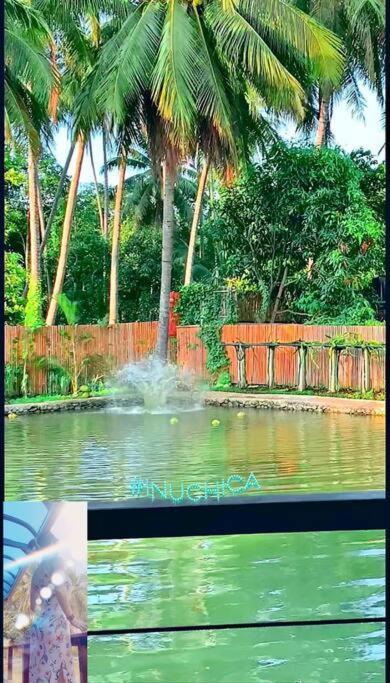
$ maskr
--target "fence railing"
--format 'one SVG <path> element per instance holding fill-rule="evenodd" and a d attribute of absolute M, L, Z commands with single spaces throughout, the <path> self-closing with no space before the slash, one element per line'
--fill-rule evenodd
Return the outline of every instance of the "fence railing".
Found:
<path fill-rule="evenodd" d="M 350 326 L 279 324 L 255 324 L 229 325 L 223 326 L 221 339 L 225 346 L 230 363 L 230 372 L 233 384 L 238 384 L 244 378 L 238 376 L 237 347 L 241 345 L 245 350 L 245 381 L 248 386 L 268 385 L 269 380 L 268 371 L 270 360 L 269 355 L 273 355 L 273 385 L 284 387 L 298 386 L 298 368 L 299 352 L 296 343 L 307 344 L 306 361 L 306 386 L 314 388 L 328 388 L 332 354 L 327 346 L 333 344 L 332 339 L 353 336 L 364 341 L 365 348 L 371 341 L 377 350 L 370 353 L 370 373 L 369 382 L 371 389 L 379 391 L 385 387 L 385 328 L 381 326 Z M 207 352 L 199 337 L 199 327 L 195 326 L 177 327 L 177 363 L 185 370 L 205 379 L 209 378 L 206 367 Z M 364 363 L 364 350 L 357 347 L 355 339 L 353 349 L 339 353 L 336 348 L 339 388 L 359 391 L 363 385 Z M 277 349 L 269 354 L 267 345 L 277 344 Z"/>
<path fill-rule="evenodd" d="M 269 342 L 251 343 L 233 342 L 223 344 L 226 348 L 230 347 L 234 348 L 236 355 L 236 370 L 238 387 L 243 389 L 249 386 L 246 370 L 246 349 L 264 348 L 267 352 L 266 373 L 266 384 L 270 389 L 275 387 L 275 375 L 276 353 L 278 349 L 287 348 L 294 349 L 296 354 L 296 379 L 294 383 L 299 391 L 303 391 L 308 387 L 307 376 L 307 364 L 311 352 L 327 349 L 329 354 L 328 377 L 327 387 L 329 392 L 336 392 L 340 389 L 339 376 L 341 353 L 357 353 L 362 355 L 362 366 L 360 390 L 367 393 L 372 387 L 371 374 L 372 357 L 376 359 L 379 353 L 385 353 L 385 344 L 368 344 L 356 345 L 340 344 L 334 345 L 330 343 L 296 341 L 294 342 Z"/>
<path fill-rule="evenodd" d="M 222 330 L 222 341 L 226 347 L 231 366 L 232 382 L 243 385 L 299 386 L 328 387 L 336 385 L 353 390 L 360 390 L 366 386 L 378 391 L 384 388 L 384 358 L 385 330 L 383 326 L 322 326 L 291 324 L 253 324 L 225 325 Z M 107 328 L 96 325 L 81 325 L 77 327 L 78 333 L 77 355 L 79 364 L 85 358 L 100 356 L 107 368 L 112 370 L 150 355 L 155 348 L 158 322 L 122 323 Z M 5 360 L 11 368 L 26 363 L 31 394 L 62 393 L 53 391 L 50 371 L 36 364 L 36 359 L 44 358 L 55 361 L 59 365 L 70 365 L 63 334 L 70 330 L 66 326 L 46 327 L 37 330 L 32 337 L 28 337 L 25 328 L 5 326 Z M 170 347 L 171 357 L 183 371 L 189 371 L 198 378 L 208 378 L 206 366 L 207 352 L 199 337 L 199 326 L 178 326 Z M 347 351 L 339 347 L 328 348 L 329 340 L 337 336 L 353 334 L 364 340 L 364 349 L 354 345 L 354 351 Z M 240 377 L 237 354 L 239 348 L 239 354 L 245 353 L 240 365 Z M 85 366 L 89 373 L 93 372 L 93 362 Z M 375 349 L 369 349 L 370 341 Z M 79 379 L 84 383 L 84 374 Z"/>
<path fill-rule="evenodd" d="M 7 673 L 3 678 L 8 683 L 29 683 L 30 678 L 29 673 L 30 647 L 28 643 L 15 643 L 6 646 Z M 82 683 L 87 683 L 87 633 L 71 634 L 71 643 L 73 647 L 77 647 L 78 665 L 78 676 L 75 678 Z M 15 666 L 15 662 L 18 657 L 21 663 L 21 676 L 16 677 Z"/>

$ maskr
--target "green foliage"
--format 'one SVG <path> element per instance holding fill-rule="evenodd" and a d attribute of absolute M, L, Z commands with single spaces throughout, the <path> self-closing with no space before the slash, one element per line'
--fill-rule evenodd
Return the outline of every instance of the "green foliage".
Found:
<path fill-rule="evenodd" d="M 11 325 L 15 325 L 22 324 L 24 319 L 25 301 L 23 294 L 26 275 L 25 269 L 22 264 L 22 258 L 20 254 L 11 252 L 5 252 L 5 277 L 4 281 L 5 297 L 5 307 L 4 311 L 7 322 Z"/>
<path fill-rule="evenodd" d="M 377 340 L 366 340 L 358 334 L 353 332 L 349 332 L 347 333 L 341 333 L 330 338 L 327 342 L 332 347 L 340 347 L 357 348 L 355 347 L 364 348 L 375 349 L 384 348 L 384 344 L 376 341 Z"/>
<path fill-rule="evenodd" d="M 288 146 L 284 143 L 273 146 L 267 158 L 248 167 L 231 188 L 221 188 L 219 201 L 214 207 L 213 214 L 202 226 L 203 237 L 210 260 L 214 262 L 214 279 L 222 283 L 226 278 L 247 277 L 267 294 L 268 302 L 265 319 L 270 320 L 285 268 L 287 272 L 277 320 L 285 322 L 305 322 L 323 324 L 368 324 L 375 318 L 376 295 L 371 283 L 374 277 L 384 272 L 384 223 L 380 218 L 381 206 L 379 173 L 367 158 L 357 164 L 351 157 L 337 149 Z M 373 175 L 378 185 L 376 207 L 371 206 L 366 195 Z"/>
<path fill-rule="evenodd" d="M 212 318 L 211 309 L 203 319 L 199 335 L 199 337 L 205 346 L 207 351 L 207 356 L 206 367 L 210 374 L 213 381 L 218 383 L 221 373 L 228 374 L 229 362 L 225 349 L 221 341 L 221 335 L 223 324 L 219 321 Z"/>
<path fill-rule="evenodd" d="M 47 371 L 47 390 L 49 395 L 65 395 L 71 392 L 71 376 L 69 370 L 63 365 L 56 363 L 45 363 L 43 364 Z"/>
<path fill-rule="evenodd" d="M 221 342 L 221 334 L 223 325 L 233 321 L 233 312 L 230 312 L 230 319 L 221 316 L 221 291 L 216 291 L 213 286 L 200 283 L 193 283 L 180 289 L 180 297 L 175 309 L 179 315 L 180 325 L 200 325 L 199 337 L 205 346 L 207 351 L 206 367 L 215 382 L 226 382 L 226 375 L 230 378 L 228 370 L 229 366 L 229 360 L 226 353 L 225 348 Z"/>
<path fill-rule="evenodd" d="M 41 289 L 39 283 L 31 279 L 30 280 L 27 294 L 27 298 L 25 310 L 24 323 L 25 327 L 33 331 L 41 327 L 44 323 L 41 313 L 42 309 L 42 302 Z"/>
<path fill-rule="evenodd" d="M 96 323 L 105 316 L 107 309 L 109 265 L 109 253 L 110 245 L 101 232 L 96 209 L 96 201 L 93 187 L 86 184 L 79 193 L 73 223 L 63 291 L 71 301 L 77 301 L 77 308 L 79 320 L 84 323 Z M 64 204 L 53 226 L 52 232 L 47 244 L 47 262 L 51 281 L 54 281 L 60 247 Z M 65 314 L 60 311 L 60 322 L 66 322 Z"/>
<path fill-rule="evenodd" d="M 19 396 L 21 392 L 21 385 L 23 374 L 23 368 L 21 364 L 17 363 L 6 363 L 4 371 L 4 389 L 5 399 L 13 398 Z"/>
<path fill-rule="evenodd" d="M 57 302 L 60 309 L 65 316 L 67 325 L 73 326 L 77 324 L 78 320 L 77 302 L 72 302 L 65 293 L 61 293 L 57 298 Z"/>
<path fill-rule="evenodd" d="M 356 391 L 345 389 L 330 393 L 327 388 L 308 388 L 301 392 L 295 387 L 288 386 L 284 387 L 274 387 L 270 388 L 262 386 L 257 387 L 245 387 L 245 394 L 260 395 L 274 394 L 281 395 L 314 396 L 322 396 L 354 399 L 377 400 L 383 401 L 385 397 L 383 389 L 374 390 L 370 390 L 366 392 L 360 391 Z M 229 392 L 236 393 L 242 393 L 242 389 L 236 385 L 228 386 Z M 225 391 L 227 387 L 215 384 L 212 388 L 213 391 Z"/>
<path fill-rule="evenodd" d="M 202 308 L 203 304 L 209 297 L 215 295 L 212 286 L 202 283 L 193 283 L 190 285 L 181 287 L 179 291 L 180 296 L 175 308 L 175 312 L 179 315 L 179 320 L 181 325 L 200 325 L 202 320 Z"/>
<path fill-rule="evenodd" d="M 375 324 L 377 296 L 371 284 L 373 277 L 384 274 L 384 166 L 375 162 L 369 153 L 361 151 L 348 155 L 337 150 L 277 145 L 271 149 L 268 158 L 247 167 L 232 187 L 219 186 L 206 219 L 201 224 L 199 238 L 201 247 L 195 268 L 195 282 L 188 294 L 182 291 L 180 314 L 183 324 L 201 324 L 201 302 L 216 290 L 234 285 L 234 296 L 226 298 L 228 318 L 234 319 L 233 304 L 250 294 L 259 295 L 258 321 L 270 321 L 285 266 L 288 272 L 276 320 L 286 322 L 349 324 Z M 71 300 L 76 302 L 79 322 L 104 324 L 107 314 L 110 262 L 110 242 L 101 233 L 96 208 L 95 189 L 85 184 L 79 194 L 74 218 L 63 292 Z M 154 320 L 158 317 L 160 278 L 161 232 L 150 211 L 151 223 L 140 223 L 130 202 L 122 223 L 119 264 L 119 321 Z M 12 152 L 6 147 L 5 170 L 6 249 L 5 264 L 5 311 L 8 324 L 23 324 L 27 222 L 26 155 L 23 147 Z M 177 291 L 182 283 L 193 194 L 188 193 L 188 216 L 176 209 L 172 287 Z M 49 154 L 43 154 L 39 169 L 44 216 L 48 218 L 60 174 L 60 167 Z M 46 259 L 50 282 L 55 280 L 65 206 L 66 183 L 48 243 Z M 29 318 L 35 319 L 40 304 L 34 295 L 29 303 Z M 41 305 L 47 305 L 46 277 L 41 282 Z M 65 323 L 66 317 L 60 310 L 60 322 Z M 311 263 L 311 279 L 307 275 Z"/>
<path fill-rule="evenodd" d="M 227 370 L 220 373 L 214 386 L 217 390 L 226 390 L 230 389 L 231 385 L 231 378 L 229 373 Z"/>

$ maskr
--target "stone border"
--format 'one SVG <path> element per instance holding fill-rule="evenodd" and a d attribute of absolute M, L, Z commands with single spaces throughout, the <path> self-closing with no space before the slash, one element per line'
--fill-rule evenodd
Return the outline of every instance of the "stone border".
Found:
<path fill-rule="evenodd" d="M 213 392 L 209 391 L 203 396 L 204 404 L 223 407 L 233 407 L 263 409 L 271 409 L 289 411 L 303 411 L 325 413 L 341 413 L 355 415 L 385 415 L 385 401 L 339 398 L 335 397 L 268 394 L 258 395 L 230 392 Z"/>
<path fill-rule="evenodd" d="M 143 401 L 135 396 L 121 395 L 108 395 L 104 396 L 98 396 L 86 398 L 72 398 L 60 400 L 33 403 L 7 404 L 3 407 L 5 416 L 12 414 L 18 415 L 44 413 L 49 413 L 63 411 L 72 411 L 102 409 L 107 407 L 122 406 L 135 406 L 143 405 Z M 184 398 L 183 393 L 179 391 L 173 396 L 178 400 L 185 404 L 188 399 L 188 395 Z M 195 393 L 191 396 L 197 396 Z"/>
<path fill-rule="evenodd" d="M 28 414 L 46 413 L 64 411 L 91 410 L 104 408 L 108 406 L 120 405 L 124 406 L 129 405 L 141 405 L 143 402 L 133 397 L 124 397 L 102 396 L 100 397 L 76 398 L 53 401 L 49 401 L 37 403 L 13 404 L 6 404 L 4 407 L 4 412 L 6 416 L 13 414 L 19 415 Z"/>
<path fill-rule="evenodd" d="M 207 405 L 227 407 L 283 410 L 287 411 L 302 411 L 326 413 L 341 413 L 355 415 L 372 415 L 376 416 L 385 414 L 385 402 L 372 400 L 339 398 L 322 396 L 309 396 L 270 394 L 250 394 L 231 392 L 217 392 L 209 391 L 201 396 L 201 400 Z M 120 396 L 103 396 L 101 397 L 78 398 L 36 403 L 14 404 L 5 404 L 4 409 L 5 416 L 12 414 L 18 415 L 48 413 L 62 411 L 71 411 L 100 409 L 110 406 L 129 406 L 142 405 L 142 401 L 136 397 Z"/>

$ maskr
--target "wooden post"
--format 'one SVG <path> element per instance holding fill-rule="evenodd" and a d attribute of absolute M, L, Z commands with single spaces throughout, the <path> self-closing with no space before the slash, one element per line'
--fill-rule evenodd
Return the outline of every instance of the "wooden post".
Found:
<path fill-rule="evenodd" d="M 340 351 L 339 349 L 331 347 L 329 351 L 329 385 L 328 390 L 331 394 L 337 392 L 338 388 L 338 366 Z"/>
<path fill-rule="evenodd" d="M 24 644 L 23 649 L 22 659 L 23 663 L 23 683 L 29 683 L 29 646 Z"/>
<path fill-rule="evenodd" d="M 12 681 L 13 673 L 13 645 L 8 646 L 8 658 L 7 662 L 8 678 L 9 681 Z"/>
<path fill-rule="evenodd" d="M 236 348 L 237 359 L 238 369 L 238 384 L 239 388 L 244 388 L 247 386 L 246 377 L 246 367 L 245 348 L 242 344 L 238 344 L 235 348 Z"/>
<path fill-rule="evenodd" d="M 268 387 L 270 388 L 274 387 L 275 365 L 275 345 L 271 345 L 267 347 L 267 377 Z"/>
<path fill-rule="evenodd" d="M 301 344 L 298 350 L 298 363 L 299 361 L 298 370 L 298 390 L 303 392 L 306 388 L 306 369 L 307 349 L 307 345 Z"/>
<path fill-rule="evenodd" d="M 370 354 L 370 350 L 367 348 L 363 348 L 363 381 L 362 392 L 368 392 L 371 387 L 371 376 L 370 359 L 371 361 Z"/>
<path fill-rule="evenodd" d="M 86 642 L 78 644 L 78 654 L 80 674 L 80 683 L 87 683 L 87 647 Z"/>

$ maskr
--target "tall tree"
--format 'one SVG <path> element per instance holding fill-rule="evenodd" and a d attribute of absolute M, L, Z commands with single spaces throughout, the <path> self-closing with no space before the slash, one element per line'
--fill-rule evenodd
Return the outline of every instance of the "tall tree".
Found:
<path fill-rule="evenodd" d="M 110 280 L 109 315 L 109 325 L 113 325 L 117 322 L 118 312 L 118 269 L 119 249 L 120 237 L 121 217 L 123 193 L 126 169 L 126 152 L 123 150 L 120 157 L 118 172 L 118 179 L 116 191 L 114 213 L 112 236 L 111 261 Z"/>
<path fill-rule="evenodd" d="M 6 24 L 5 109 L 6 140 L 21 139 L 27 140 L 28 153 L 29 239 L 30 258 L 29 259 L 30 271 L 28 275 L 27 292 L 28 311 L 26 317 L 28 324 L 36 324 L 41 318 L 40 250 L 40 211 L 37 167 L 41 146 L 41 133 L 48 135 L 48 111 L 50 98 L 57 81 L 57 74 L 48 56 L 48 51 L 53 42 L 49 28 L 40 13 L 33 8 L 17 0 L 7 0 L 5 6 Z"/>
<path fill-rule="evenodd" d="M 32 7 L 19 0 L 5 0 L 5 137 L 8 142 L 15 138 L 23 140 L 27 139 L 35 155 L 39 152 L 41 144 L 40 133 L 48 118 L 48 102 L 53 88 L 55 75 L 46 51 L 53 40 L 49 28 L 42 15 Z"/>
<path fill-rule="evenodd" d="M 384 105 L 385 21 L 385 0 L 303 0 L 298 0 L 298 4 L 324 25 L 338 35 L 342 43 L 345 57 L 344 68 L 338 83 L 333 83 L 325 78 L 316 79 L 311 88 L 312 107 L 308 109 L 304 125 L 309 131 L 315 126 L 315 145 L 321 146 L 329 141 L 331 134 L 331 122 L 334 104 L 343 97 L 353 113 L 361 116 L 364 112 L 365 101 L 361 91 L 361 84 L 365 84 L 376 93 L 380 104 Z"/>
<path fill-rule="evenodd" d="M 165 148 L 154 144 L 156 135 L 150 146 L 156 166 L 161 165 L 163 172 L 163 236 L 159 327 L 156 353 L 164 362 L 168 357 L 168 314 L 172 264 L 171 260 L 174 218 L 173 201 L 175 183 L 180 165 L 194 149 L 200 120 L 204 119 L 212 123 L 226 143 L 234 151 L 236 130 L 235 93 L 231 91 L 225 76 L 228 71 L 235 72 L 237 88 L 247 89 L 249 85 L 266 96 L 268 92 L 278 93 L 280 103 L 302 108 L 303 88 L 289 69 L 289 63 L 299 58 L 307 63 L 309 59 L 318 74 L 333 81 L 339 77 L 342 59 L 337 38 L 306 14 L 281 0 L 264 0 L 260 7 L 254 0 L 208 0 L 200 5 L 183 3 L 179 0 L 146 0 L 130 8 L 129 15 L 103 50 L 91 87 L 99 110 L 112 112 L 118 121 L 123 120 L 130 103 L 138 102 L 139 118 L 153 123 L 147 127 L 148 135 L 159 127 L 158 140 L 165 139 Z"/>
<path fill-rule="evenodd" d="M 73 217 L 76 204 L 77 195 L 81 171 L 85 148 L 85 134 L 79 133 L 76 145 L 75 156 L 75 165 L 68 196 L 61 240 L 61 244 L 55 280 L 46 319 L 46 326 L 54 325 L 58 306 L 58 297 L 62 292 L 70 240 Z"/>
<path fill-rule="evenodd" d="M 93 44 L 94 34 L 94 24 L 90 24 L 89 34 L 86 28 L 88 16 L 97 5 L 89 0 L 71 0 L 65 8 L 54 0 L 35 0 L 36 6 L 41 10 L 57 39 L 56 49 L 61 55 L 61 87 L 57 95 L 60 121 L 68 123 L 72 130 L 71 139 L 71 148 L 68 158 L 70 163 L 72 149 L 75 145 L 75 161 L 73 177 L 70 184 L 63 226 L 60 251 L 55 280 L 46 317 L 46 325 L 54 325 L 57 309 L 57 297 L 61 294 L 64 280 L 72 224 L 85 148 L 90 129 L 82 126 L 74 126 L 73 108 L 76 94 L 80 88 L 85 75 L 96 57 Z"/>

